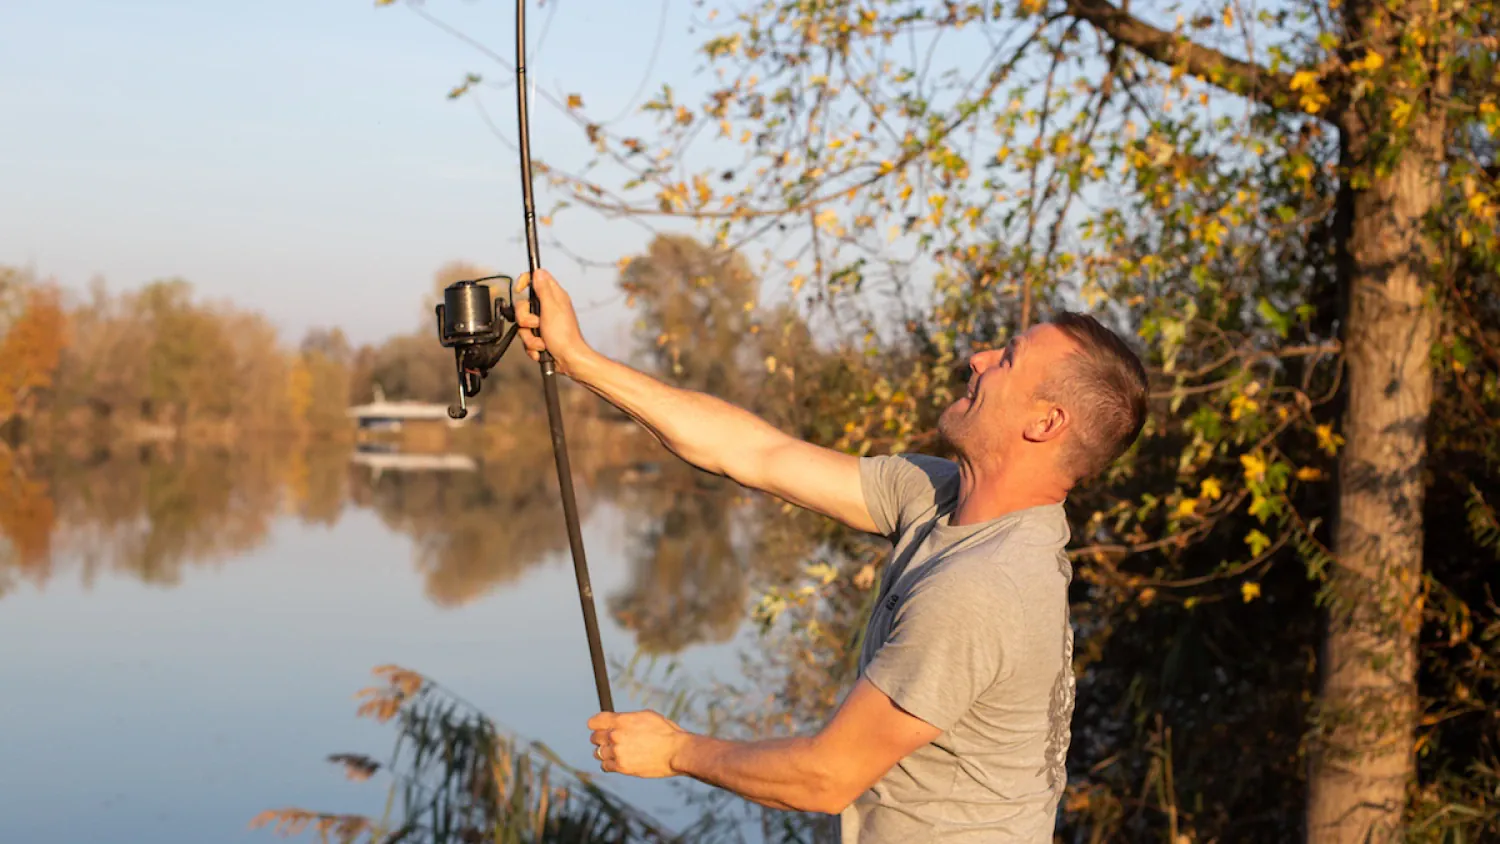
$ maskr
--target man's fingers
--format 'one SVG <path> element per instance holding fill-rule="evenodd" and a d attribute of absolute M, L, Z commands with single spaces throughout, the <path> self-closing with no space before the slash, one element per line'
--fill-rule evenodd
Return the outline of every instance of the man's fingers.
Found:
<path fill-rule="evenodd" d="M 586 725 L 592 730 L 608 730 L 615 726 L 618 716 L 616 713 L 602 712 L 590 718 Z"/>
<path fill-rule="evenodd" d="M 591 734 L 590 740 L 593 745 L 602 745 L 606 743 L 610 736 L 610 730 L 604 729 L 596 729 Z"/>
<path fill-rule="evenodd" d="M 568 295 L 556 278 L 551 273 L 544 269 L 538 269 L 538 291 L 553 299 L 566 300 Z"/>
<path fill-rule="evenodd" d="M 531 311 L 530 302 L 530 295 L 532 284 L 532 278 L 530 273 L 523 273 L 517 278 L 512 291 L 512 305 L 517 315 L 517 323 L 526 328 L 534 328 L 539 326 L 539 317 Z"/>

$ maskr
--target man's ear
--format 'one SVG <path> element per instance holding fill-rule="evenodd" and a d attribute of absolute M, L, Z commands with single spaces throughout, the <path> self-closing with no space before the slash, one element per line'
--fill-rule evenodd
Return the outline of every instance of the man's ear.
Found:
<path fill-rule="evenodd" d="M 1023 428 L 1023 435 L 1026 440 L 1039 443 L 1055 440 L 1068 428 L 1071 422 L 1070 414 L 1061 406 L 1054 404 L 1049 404 L 1035 417 Z"/>

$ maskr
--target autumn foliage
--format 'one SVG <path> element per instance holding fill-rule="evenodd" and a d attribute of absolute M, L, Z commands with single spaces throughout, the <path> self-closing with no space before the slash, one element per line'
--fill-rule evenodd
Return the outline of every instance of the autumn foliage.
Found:
<path fill-rule="evenodd" d="M 51 386 L 67 339 L 67 323 L 59 292 L 53 287 L 34 286 L 21 292 L 20 312 L 1 327 L 4 332 L 0 337 L 0 410 L 0 424 L 16 415 L 27 412 L 37 393 Z"/>

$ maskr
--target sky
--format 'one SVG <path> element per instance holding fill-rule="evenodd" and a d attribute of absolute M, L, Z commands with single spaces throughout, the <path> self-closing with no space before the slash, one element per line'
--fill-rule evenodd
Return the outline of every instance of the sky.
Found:
<path fill-rule="evenodd" d="M 370 342 L 432 324 L 423 303 L 435 271 L 446 261 L 463 260 L 518 274 L 526 269 L 518 162 L 470 103 L 445 96 L 470 71 L 503 83 L 513 75 L 402 5 L 377 8 L 372 0 L 4 0 L 0 11 L 0 264 L 27 267 L 78 292 L 99 278 L 114 292 L 173 276 L 190 281 L 200 296 L 263 312 L 292 344 L 311 326 L 338 325 L 356 342 Z M 691 32 L 689 0 L 532 0 L 528 18 L 533 83 L 561 95 L 579 92 L 593 113 L 611 116 L 666 80 L 682 88 L 702 65 L 694 52 L 706 35 Z M 582 268 L 543 247 L 541 263 L 559 275 L 581 309 L 586 335 L 604 349 L 621 349 L 628 322 L 612 271 Z M 559 218 L 556 233 L 576 251 L 607 263 L 643 249 L 650 234 L 630 222 L 571 212 Z M 513 4 L 507 0 L 427 0 L 422 8 L 509 58 L 514 53 Z M 533 157 L 569 167 L 587 160 L 580 132 L 540 97 L 532 98 Z M 501 131 L 515 138 L 514 88 L 486 92 L 484 101 Z M 538 208 L 548 205 L 545 183 L 538 179 Z"/>

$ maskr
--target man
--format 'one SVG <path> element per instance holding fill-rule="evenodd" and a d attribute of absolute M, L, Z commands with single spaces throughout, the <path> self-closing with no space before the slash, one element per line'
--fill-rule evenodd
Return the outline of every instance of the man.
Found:
<path fill-rule="evenodd" d="M 550 275 L 540 270 L 534 279 L 542 315 L 521 314 L 522 340 L 533 359 L 547 349 L 562 372 L 634 417 L 676 455 L 700 468 L 888 539 L 895 545 L 865 637 L 859 679 L 828 724 L 813 736 L 736 743 L 692 734 L 654 712 L 600 713 L 588 722 L 602 770 L 644 777 L 689 776 L 771 807 L 841 815 L 844 844 L 1050 842 L 1064 779 L 1074 693 L 1067 594 L 1071 571 L 1064 549 L 1070 537 L 1062 503 L 1074 484 L 1103 470 L 1135 441 L 1145 418 L 1146 376 L 1139 360 L 1119 338 L 1089 317 L 1067 314 L 1015 337 L 1007 347 L 974 355 L 967 392 L 943 413 L 938 428 L 957 454 L 954 462 L 921 455 L 859 458 L 796 440 L 741 409 L 709 396 L 672 387 L 594 352 L 582 338 L 570 298 Z"/>

